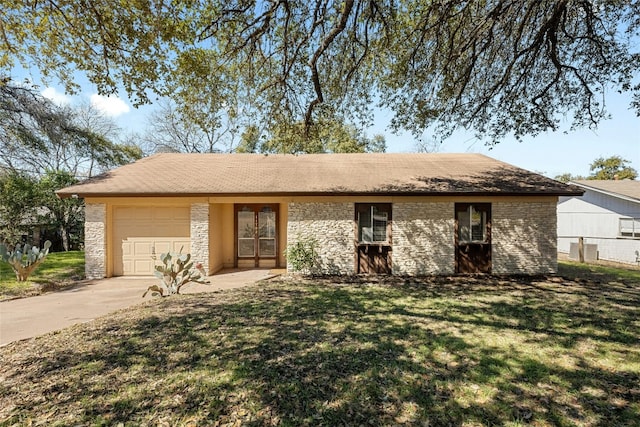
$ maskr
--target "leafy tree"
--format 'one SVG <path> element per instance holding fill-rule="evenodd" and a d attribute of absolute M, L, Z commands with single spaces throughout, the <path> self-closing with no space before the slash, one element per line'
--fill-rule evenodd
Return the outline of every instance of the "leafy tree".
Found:
<path fill-rule="evenodd" d="M 56 236 L 63 250 L 68 251 L 73 243 L 77 245 L 82 239 L 82 228 L 84 219 L 83 202 L 78 199 L 61 199 L 56 196 L 55 191 L 66 186 L 79 182 L 70 172 L 60 171 L 46 171 L 39 179 L 23 172 L 10 171 L 0 175 L 0 199 L 4 202 L 0 203 L 0 241 L 11 247 L 20 242 L 23 235 L 28 234 L 36 228 L 51 236 Z M 40 245 L 38 241 L 29 243 Z"/>
<path fill-rule="evenodd" d="M 261 137 L 260 130 L 256 125 L 251 125 L 245 128 L 240 137 L 240 142 L 236 148 L 234 152 L 241 153 L 253 153 L 258 152 L 260 145 Z"/>
<path fill-rule="evenodd" d="M 563 174 L 555 176 L 554 179 L 561 182 L 566 183 L 570 182 L 571 181 L 581 180 L 586 179 L 582 176 L 577 175 L 573 175 L 570 173 L 563 173 Z"/>
<path fill-rule="evenodd" d="M 121 145 L 110 141 L 105 133 L 99 133 L 100 127 L 91 128 L 97 119 L 93 110 L 94 119 L 89 119 L 86 109 L 79 114 L 74 110 L 57 106 L 37 92 L 33 87 L 17 84 L 4 78 L 0 84 L 0 138 L 3 142 L 3 148 L 0 152 L 0 167 L 15 171 L 22 171 L 32 174 L 39 174 L 46 170 L 67 171 L 76 176 L 89 176 L 114 166 L 128 163 L 141 157 L 141 151 L 137 146 Z"/>
<path fill-rule="evenodd" d="M 586 179 L 595 180 L 629 179 L 634 180 L 639 176 L 636 170 L 628 165 L 630 162 L 619 156 L 611 156 L 613 157 L 605 158 L 601 157 L 595 160 L 590 166 L 591 175 Z"/>
<path fill-rule="evenodd" d="M 61 199 L 56 196 L 55 191 L 70 185 L 76 184 L 78 180 L 74 175 L 69 172 L 63 171 L 53 171 L 49 170 L 40 179 L 37 186 L 38 192 L 38 199 L 40 207 L 39 217 L 42 224 L 47 224 L 49 228 L 54 230 L 60 239 L 63 251 L 67 251 L 71 249 L 72 244 L 76 245 L 83 241 L 84 205 L 82 200 L 73 198 Z"/>
<path fill-rule="evenodd" d="M 259 147 L 261 152 L 274 153 L 325 153 L 329 152 L 336 153 L 379 152 L 384 152 L 386 148 L 386 142 L 384 136 L 376 135 L 372 138 L 363 135 L 353 126 L 348 125 L 338 120 L 334 120 L 312 124 L 311 128 L 306 128 L 303 122 L 291 124 L 281 124 L 269 130 L 270 138 L 265 137 L 265 141 Z"/>
<path fill-rule="evenodd" d="M 39 197 L 38 184 L 36 179 L 24 173 L 13 171 L 5 171 L 0 173 L 0 212 L 0 241 L 13 248 L 15 244 L 20 242 L 22 236 L 37 223 L 36 201 Z"/>
<path fill-rule="evenodd" d="M 253 123 L 283 124 L 303 123 L 307 134 L 314 123 L 323 121 L 322 108 L 327 105 L 357 127 L 370 123 L 372 108 L 377 104 L 395 112 L 391 127 L 420 134 L 435 124 L 435 132 L 442 138 L 461 126 L 497 140 L 510 132 L 517 137 L 557 129 L 567 115 L 573 126 L 595 126 L 607 116 L 604 106 L 604 93 L 609 87 L 635 94 L 633 105 L 640 114 L 640 85 L 635 81 L 640 65 L 637 39 L 640 31 L 640 2 L 636 0 L 524 0 L 520 1 L 392 0 L 203 0 L 164 2 L 132 2 L 57 0 L 27 2 L 0 0 L 0 71 L 17 62 L 36 65 L 45 75 L 58 77 L 73 90 L 73 70 L 82 70 L 101 93 L 112 93 L 122 85 L 137 103 L 148 102 L 152 94 L 175 98 L 181 111 L 195 121 L 221 122 L 223 114 L 252 117 Z"/>
<path fill-rule="evenodd" d="M 71 238 L 79 239 L 82 229 L 83 214 L 81 200 L 59 200 L 55 194 L 56 190 L 77 182 L 78 176 L 91 176 L 113 166 L 125 164 L 141 157 L 141 149 L 134 145 L 113 143 L 109 138 L 117 132 L 117 126 L 86 105 L 76 110 L 57 106 L 41 95 L 32 86 L 16 84 L 8 79 L 0 79 L 0 138 L 2 145 L 0 152 L 0 201 L 0 238 L 10 245 L 17 243 L 23 235 L 37 227 L 44 227 L 45 231 L 53 233 L 52 240 L 58 240 L 65 251 L 74 243 Z"/>

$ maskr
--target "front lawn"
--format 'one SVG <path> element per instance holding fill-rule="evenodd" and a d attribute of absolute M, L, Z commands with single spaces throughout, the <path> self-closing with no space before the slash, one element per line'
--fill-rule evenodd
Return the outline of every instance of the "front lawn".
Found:
<path fill-rule="evenodd" d="M 0 300 L 18 297 L 35 295 L 44 291 L 60 289 L 60 288 L 71 285 L 78 280 L 82 279 L 84 275 L 84 252 L 78 251 L 70 251 L 68 252 L 60 252 L 50 253 L 45 260 L 25 282 L 18 282 L 13 271 L 8 263 L 0 260 Z"/>
<path fill-rule="evenodd" d="M 621 264 L 611 265 L 604 265 L 584 263 L 580 263 L 575 261 L 564 260 L 558 262 L 558 274 L 567 277 L 589 280 L 605 283 L 619 281 L 623 281 L 640 283 L 640 268 L 636 266 L 625 266 Z"/>
<path fill-rule="evenodd" d="M 586 279 L 457 277 L 384 282 L 374 284 L 292 280 L 262 283 L 240 290 L 160 299 L 57 333 L 0 348 L 0 425 L 211 425 L 288 426 L 309 425 L 552 426 L 638 425 L 640 409 L 640 281 L 623 279 L 606 282 Z"/>

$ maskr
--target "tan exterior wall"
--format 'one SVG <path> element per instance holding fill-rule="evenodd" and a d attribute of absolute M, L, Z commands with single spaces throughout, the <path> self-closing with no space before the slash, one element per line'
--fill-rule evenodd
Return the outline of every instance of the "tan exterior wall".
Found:
<path fill-rule="evenodd" d="M 393 274 L 402 275 L 439 275 L 455 273 L 455 242 L 454 235 L 455 223 L 453 202 L 436 203 L 430 202 L 426 203 L 397 203 L 393 205 L 392 237 L 393 241 L 392 256 L 392 268 Z"/>
<path fill-rule="evenodd" d="M 235 260 L 235 245 L 234 238 L 235 240 L 234 219 L 234 205 L 231 203 L 226 203 L 222 205 L 222 218 L 223 230 L 222 234 L 223 264 L 224 268 L 233 268 Z"/>
<path fill-rule="evenodd" d="M 354 203 L 289 203 L 288 210 L 287 244 L 292 244 L 299 240 L 311 238 L 316 240 L 321 272 L 329 274 L 354 274 Z M 292 272 L 292 266 L 288 264 L 287 269 Z"/>
<path fill-rule="evenodd" d="M 527 203 L 499 202 L 492 203 L 492 236 L 493 248 L 492 261 L 494 274 L 548 274 L 557 272 L 557 237 L 556 200 Z"/>
<path fill-rule="evenodd" d="M 106 205 L 103 203 L 85 203 L 85 274 L 87 279 L 100 279 L 106 277 L 107 251 L 106 243 L 107 231 L 107 224 Z"/>
<path fill-rule="evenodd" d="M 233 203 L 215 203 L 210 206 L 219 206 L 220 231 L 217 234 L 219 241 L 222 266 L 225 268 L 233 268 L 235 263 L 236 256 L 235 249 L 235 231 L 234 204 L 232 199 L 225 198 L 223 199 L 214 199 L 218 201 L 233 202 Z M 280 266 L 286 266 L 286 260 L 284 255 L 287 239 L 287 204 L 279 202 L 283 199 L 273 198 L 269 199 L 261 198 L 244 198 L 235 200 L 238 204 L 243 203 L 251 204 L 262 203 L 279 203 L 279 218 L 277 242 L 278 246 L 278 262 Z M 247 265 L 253 267 L 253 265 L 250 261 Z M 213 240 L 211 244 L 217 244 Z"/>

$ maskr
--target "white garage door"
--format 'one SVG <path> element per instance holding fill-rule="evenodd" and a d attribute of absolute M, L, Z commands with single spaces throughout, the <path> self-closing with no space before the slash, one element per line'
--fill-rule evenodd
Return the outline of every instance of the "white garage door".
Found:
<path fill-rule="evenodd" d="M 114 260 L 114 275 L 119 276 L 152 275 L 155 264 L 160 262 L 152 260 L 155 253 L 159 259 L 161 253 L 172 251 L 178 252 L 182 246 L 184 254 L 190 251 L 190 207 L 115 207 L 113 212 Z"/>

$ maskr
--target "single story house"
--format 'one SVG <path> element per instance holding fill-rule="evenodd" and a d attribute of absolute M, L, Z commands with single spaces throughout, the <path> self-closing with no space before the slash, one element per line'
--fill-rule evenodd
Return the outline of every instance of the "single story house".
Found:
<path fill-rule="evenodd" d="M 559 196 L 579 196 L 581 190 L 479 154 L 319 154 L 289 155 L 237 154 L 157 154 L 58 191 L 59 197 L 84 197 L 86 213 L 85 233 L 86 273 L 89 278 L 152 274 L 153 255 L 183 247 L 212 274 L 222 269 L 236 267 L 283 268 L 288 265 L 283 253 L 287 246 L 301 240 L 315 238 L 321 271 L 333 274 L 378 273 L 404 275 L 446 275 L 459 273 L 544 274 L 557 272 L 556 206 Z"/>
<path fill-rule="evenodd" d="M 638 265 L 640 261 L 640 181 L 628 180 L 579 180 L 571 183 L 584 191 L 583 197 L 565 196 L 560 197 L 558 207 L 558 251 L 570 254 L 573 258 L 577 258 L 578 239 L 582 237 L 586 259 L 600 259 Z"/>

